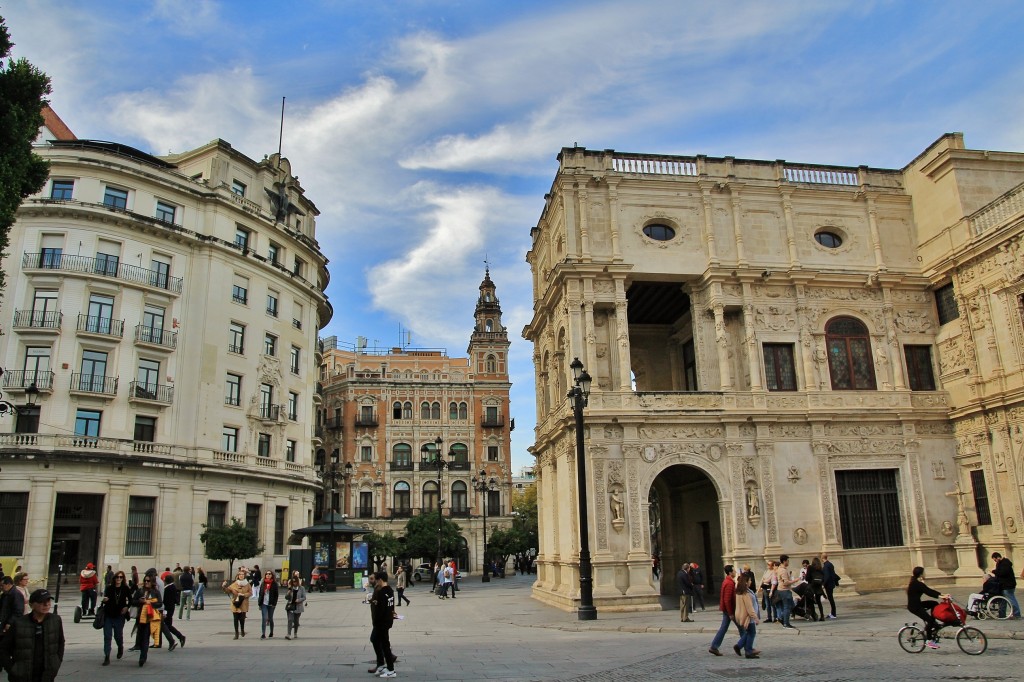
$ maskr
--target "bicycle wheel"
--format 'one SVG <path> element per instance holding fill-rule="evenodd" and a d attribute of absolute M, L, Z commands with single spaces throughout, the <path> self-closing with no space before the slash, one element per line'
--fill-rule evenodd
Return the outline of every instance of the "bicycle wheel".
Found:
<path fill-rule="evenodd" d="M 1009 619 L 1012 615 L 1012 608 L 1008 599 L 1000 594 L 991 598 L 987 603 L 985 607 L 987 611 L 987 617 L 994 619 Z M 1001 611 L 1003 615 L 999 615 Z"/>
<path fill-rule="evenodd" d="M 968 626 L 961 628 L 957 633 L 956 638 L 957 644 L 964 653 L 971 655 L 979 655 L 983 653 L 987 650 L 987 638 L 982 631 L 974 627 Z"/>
<path fill-rule="evenodd" d="M 901 629 L 898 634 L 898 640 L 902 649 L 908 653 L 919 653 L 925 649 L 925 636 L 923 631 L 915 626 L 910 625 Z"/>

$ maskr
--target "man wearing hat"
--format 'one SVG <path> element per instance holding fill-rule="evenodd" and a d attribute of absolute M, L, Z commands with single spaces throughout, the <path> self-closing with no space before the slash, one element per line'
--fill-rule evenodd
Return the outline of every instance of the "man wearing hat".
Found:
<path fill-rule="evenodd" d="M 65 641 L 62 622 L 57 614 L 51 613 L 52 597 L 46 589 L 38 589 L 30 594 L 31 613 L 16 619 L 8 633 L 0 642 L 0 668 L 7 669 L 11 682 L 31 682 L 35 680 L 51 681 L 55 679 L 62 663 L 65 647 Z"/>
<path fill-rule="evenodd" d="M 83 616 L 94 616 L 97 599 L 97 595 L 98 575 L 94 564 L 90 562 L 86 566 L 80 573 L 81 608 Z"/>

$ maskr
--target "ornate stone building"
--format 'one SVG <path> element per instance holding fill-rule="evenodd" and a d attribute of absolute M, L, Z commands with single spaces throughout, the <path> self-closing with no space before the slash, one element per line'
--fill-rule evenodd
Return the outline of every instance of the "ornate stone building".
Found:
<path fill-rule="evenodd" d="M 724 562 L 763 566 L 763 560 L 786 552 L 798 559 L 827 551 L 847 585 L 867 589 L 903 584 L 912 565 L 925 565 L 932 577 L 978 581 L 978 556 L 997 549 L 1014 556 L 1021 510 L 1024 343 L 1021 326 L 1024 154 L 967 151 L 959 134 L 943 136 L 904 169 L 851 168 L 727 158 L 655 156 L 566 148 L 527 255 L 534 278 L 534 316 L 522 334 L 534 344 L 537 391 L 536 455 L 541 541 L 535 597 L 568 609 L 579 603 L 574 434 L 566 393 L 572 379 L 568 363 L 578 356 L 594 379 L 585 426 L 596 603 L 599 609 L 657 608 L 658 593 L 674 593 L 674 572 L 683 560 L 703 564 L 717 586 Z M 652 554 L 663 560 L 661 585 L 651 575 Z M 624 502 L 623 519 L 611 518 L 618 499 Z"/>
<path fill-rule="evenodd" d="M 315 239 L 316 207 L 305 195 L 287 160 L 276 155 L 254 162 L 220 139 L 182 154 L 157 158 L 122 144 L 78 139 L 49 120 L 35 151 L 51 162 L 51 176 L 43 190 L 21 205 L 5 261 L 6 285 L 0 305 L 2 390 L 21 412 L 7 418 L 0 440 L 0 556 L 17 557 L 35 579 L 54 574 L 63 554 L 66 569 L 75 570 L 90 561 L 122 568 L 198 564 L 215 571 L 228 566 L 206 560 L 198 537 L 204 524 L 224 524 L 235 516 L 257 530 L 266 551 L 256 562 L 277 568 L 286 558 L 289 530 L 311 524 L 317 481 L 313 469 L 318 331 L 333 314 L 324 292 L 328 280 L 326 261 Z"/>
<path fill-rule="evenodd" d="M 496 290 L 488 272 L 482 282 L 474 316 L 474 326 L 465 358 L 450 358 L 444 350 L 407 348 L 373 349 L 361 341 L 350 349 L 338 349 L 336 339 L 325 340 L 321 370 L 324 398 L 321 425 L 324 438 L 320 462 L 352 471 L 346 485 L 337 491 L 331 507 L 341 510 L 352 524 L 401 537 L 410 516 L 437 512 L 439 498 L 443 501 L 442 512 L 462 528 L 466 547 L 457 559 L 462 570 L 476 570 L 482 565 L 484 507 L 488 518 L 488 532 L 510 523 L 512 487 L 508 361 L 509 343 Z M 441 475 L 440 493 L 437 469 L 432 462 L 436 438 L 442 439 L 442 450 L 449 463 Z M 474 490 L 474 480 L 482 472 L 496 483 L 486 494 Z"/>

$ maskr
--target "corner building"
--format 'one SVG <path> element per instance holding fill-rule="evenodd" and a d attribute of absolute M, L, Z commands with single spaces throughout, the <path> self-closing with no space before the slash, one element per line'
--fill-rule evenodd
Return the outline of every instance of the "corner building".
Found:
<path fill-rule="evenodd" d="M 576 456 L 571 412 L 565 396 L 573 378 L 568 364 L 578 356 L 595 380 L 584 419 L 595 602 L 600 610 L 657 609 L 659 594 L 675 594 L 674 575 L 683 560 L 702 564 L 715 591 L 723 563 L 750 564 L 758 576 L 766 560 L 787 552 L 796 561 L 827 551 L 847 588 L 871 589 L 904 585 L 912 566 L 924 565 L 932 579 L 975 585 L 992 550 L 1021 562 L 1024 390 L 1023 154 L 965 150 L 961 134 L 944 135 L 902 170 L 722 158 L 661 156 L 565 148 L 527 257 L 534 277 L 534 316 L 522 334 L 533 343 L 537 390 L 536 465 L 541 541 L 535 597 L 567 609 L 579 604 Z M 617 491 L 625 504 L 624 519 L 613 519 L 610 498 Z M 660 581 L 651 574 L 654 555 L 663 561 Z"/>
<path fill-rule="evenodd" d="M 89 562 L 123 568 L 193 564 L 217 572 L 228 567 L 206 559 L 199 537 L 203 524 L 223 525 L 235 516 L 257 530 L 266 552 L 252 560 L 266 566 L 281 566 L 290 529 L 310 524 L 317 483 L 312 467 L 316 405 L 317 333 L 333 314 L 325 295 L 326 261 L 315 239 L 316 206 L 305 196 L 287 160 L 273 156 L 254 162 L 220 139 L 188 152 L 157 158 L 122 144 L 62 137 L 37 143 L 36 152 L 51 162 L 51 177 L 40 194 L 28 198 L 19 209 L 4 267 L 7 283 L 0 309 L 3 393 L 21 409 L 0 435 L 0 556 L 17 557 L 35 579 L 55 576 L 62 551 L 71 572 Z M 38 391 L 35 407 L 26 407 L 32 384 Z"/>
<path fill-rule="evenodd" d="M 410 517 L 437 513 L 439 499 L 443 501 L 441 513 L 462 528 L 463 550 L 455 557 L 461 570 L 479 571 L 483 563 L 483 517 L 486 512 L 488 532 L 511 524 L 512 483 L 508 359 L 509 343 L 495 286 L 487 271 L 480 286 L 466 358 L 452 358 L 442 349 L 391 348 L 382 350 L 367 348 L 362 340 L 350 349 L 339 349 L 336 339 L 325 339 L 321 377 L 324 388 L 323 449 L 318 455 L 322 463 L 343 468 L 350 464 L 351 477 L 328 498 L 330 509 L 323 508 L 323 494 L 318 501 L 317 518 L 334 508 L 347 516 L 350 524 L 401 538 Z M 433 462 L 437 437 L 442 438 L 442 454 L 448 462 L 438 487 L 438 471 Z M 474 480 L 483 470 L 485 480 L 495 479 L 494 488 L 485 493 L 474 490 Z"/>

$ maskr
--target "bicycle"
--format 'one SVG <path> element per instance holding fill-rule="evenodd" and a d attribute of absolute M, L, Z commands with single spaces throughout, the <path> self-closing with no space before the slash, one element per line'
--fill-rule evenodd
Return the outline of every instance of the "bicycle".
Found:
<path fill-rule="evenodd" d="M 948 627 L 957 627 L 956 634 L 945 637 L 949 639 L 955 639 L 960 649 L 968 655 L 982 655 L 987 649 L 987 638 L 981 630 L 975 627 L 966 625 L 962 618 L 958 623 L 941 623 L 935 634 L 936 642 L 942 638 L 941 632 Z M 898 632 L 898 641 L 902 649 L 908 653 L 919 653 L 926 648 L 926 637 L 923 629 L 914 622 L 907 623 Z"/>

